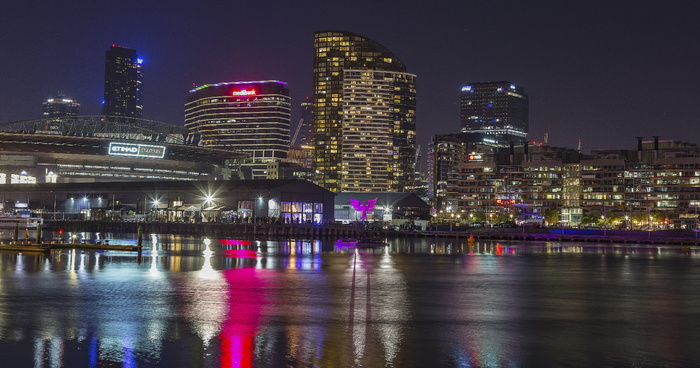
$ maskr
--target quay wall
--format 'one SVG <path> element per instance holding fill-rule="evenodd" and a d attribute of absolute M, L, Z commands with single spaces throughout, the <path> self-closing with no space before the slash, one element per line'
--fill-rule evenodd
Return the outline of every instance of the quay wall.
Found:
<path fill-rule="evenodd" d="M 589 231 L 565 230 L 526 228 L 505 228 L 458 230 L 399 231 L 390 229 L 372 229 L 364 230 L 362 226 L 355 225 L 333 224 L 315 225 L 311 224 L 259 223 L 227 223 L 207 222 L 193 223 L 171 222 L 131 222 L 109 221 L 82 221 L 46 220 L 44 227 L 44 231 L 56 231 L 61 228 L 66 232 L 93 232 L 136 233 L 140 225 L 145 233 L 253 238 L 297 238 L 301 239 L 356 238 L 364 236 L 388 238 L 411 237 L 462 238 L 467 240 L 532 241 L 558 241 L 581 242 L 623 243 L 669 244 L 680 245 L 700 245 L 698 234 L 690 231 L 685 232 L 645 231 Z"/>

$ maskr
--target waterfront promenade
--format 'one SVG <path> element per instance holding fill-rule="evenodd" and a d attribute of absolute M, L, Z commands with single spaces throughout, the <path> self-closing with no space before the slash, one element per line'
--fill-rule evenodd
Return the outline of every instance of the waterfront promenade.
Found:
<path fill-rule="evenodd" d="M 460 238 L 478 240 L 566 241 L 585 242 L 667 244 L 680 245 L 700 245 L 700 240 L 694 231 L 640 231 L 555 229 L 533 228 L 487 228 L 455 229 L 433 228 L 422 230 L 365 229 L 361 226 L 334 223 L 319 225 L 311 224 L 263 223 L 229 223 L 207 222 L 194 223 L 174 222 L 131 222 L 109 221 L 55 221 L 47 220 L 44 227 L 45 231 L 56 231 L 61 228 L 66 232 L 95 232 L 136 233 L 140 225 L 145 233 L 167 234 L 221 236 L 235 237 L 233 236 L 264 238 L 304 238 L 308 239 L 343 238 L 366 236 L 390 238 L 408 237 Z"/>

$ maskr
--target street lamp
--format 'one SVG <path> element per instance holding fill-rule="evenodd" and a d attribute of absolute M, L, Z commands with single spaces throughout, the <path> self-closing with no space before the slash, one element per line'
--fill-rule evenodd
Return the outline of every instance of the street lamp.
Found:
<path fill-rule="evenodd" d="M 152 211 L 153 213 L 152 217 L 152 221 L 155 221 L 156 219 L 157 213 L 160 203 L 159 198 L 158 200 L 157 198 L 153 200 L 152 205 Z"/>

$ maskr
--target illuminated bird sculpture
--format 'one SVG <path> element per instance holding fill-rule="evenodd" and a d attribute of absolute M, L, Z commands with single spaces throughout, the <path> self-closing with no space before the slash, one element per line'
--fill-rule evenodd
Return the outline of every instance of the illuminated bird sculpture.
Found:
<path fill-rule="evenodd" d="M 356 211 L 362 212 L 361 219 L 363 221 L 367 219 L 367 212 L 373 211 L 376 204 L 378 198 L 374 198 L 376 199 L 372 199 L 365 201 L 356 200 L 352 199 L 349 199 L 350 203 Z"/>

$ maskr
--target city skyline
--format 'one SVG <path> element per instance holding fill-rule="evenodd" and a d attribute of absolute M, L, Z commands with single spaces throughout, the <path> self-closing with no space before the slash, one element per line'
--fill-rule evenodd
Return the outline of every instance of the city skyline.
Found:
<path fill-rule="evenodd" d="M 40 118 L 40 103 L 61 89 L 80 102 L 83 114 L 99 113 L 102 87 L 104 47 L 115 43 L 138 50 L 144 59 L 145 84 L 144 117 L 181 125 L 184 120 L 183 102 L 190 88 L 214 81 L 275 79 L 288 81 L 294 108 L 292 122 L 298 121 L 298 104 L 311 93 L 312 78 L 313 32 L 322 29 L 342 29 L 374 39 L 400 56 L 419 80 L 417 129 L 419 143 L 425 146 L 434 134 L 459 132 L 459 95 L 461 86 L 474 81 L 509 80 L 526 89 L 530 98 L 530 141 L 542 141 L 547 125 L 550 145 L 572 147 L 582 138 L 584 150 L 634 147 L 634 137 L 659 135 L 664 138 L 699 143 L 700 131 L 692 127 L 699 108 L 693 103 L 698 76 L 692 65 L 698 51 L 690 46 L 698 34 L 690 25 L 692 12 L 682 3 L 671 8 L 643 6 L 633 2 L 578 4 L 541 3 L 537 5 L 508 2 L 497 4 L 374 4 L 375 12 L 364 14 L 362 6 L 343 8 L 339 4 L 266 6 L 261 4 L 199 4 L 195 8 L 176 1 L 165 11 L 156 4 L 128 3 L 121 5 L 83 3 L 42 5 L 42 12 L 34 12 L 31 2 L 10 5 L 5 13 L 3 46 L 13 57 L 3 59 L 0 122 Z M 207 22 L 191 22 L 193 16 Z M 265 18 L 264 26 L 255 23 Z"/>

